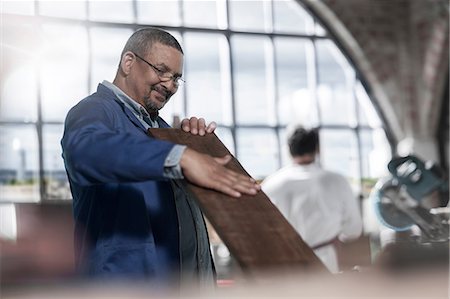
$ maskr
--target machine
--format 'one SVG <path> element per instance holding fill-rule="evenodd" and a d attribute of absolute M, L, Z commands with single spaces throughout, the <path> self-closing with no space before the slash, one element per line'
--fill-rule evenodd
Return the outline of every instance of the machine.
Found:
<path fill-rule="evenodd" d="M 415 156 L 410 156 L 393 158 L 388 164 L 388 168 L 391 176 L 381 179 L 375 186 L 371 195 L 374 201 L 376 213 L 381 223 L 390 228 L 398 232 L 410 230 L 415 225 L 420 228 L 421 233 L 420 240 L 421 243 L 435 242 L 443 242 L 448 243 L 449 237 L 449 221 L 447 204 L 449 200 L 449 191 L 447 178 L 436 165 L 429 163 L 425 163 Z"/>

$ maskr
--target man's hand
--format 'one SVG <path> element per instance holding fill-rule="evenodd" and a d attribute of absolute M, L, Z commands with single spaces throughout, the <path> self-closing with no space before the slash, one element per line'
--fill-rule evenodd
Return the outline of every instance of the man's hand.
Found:
<path fill-rule="evenodd" d="M 181 158 L 180 163 L 184 175 L 187 180 L 197 185 L 215 190 L 234 197 L 240 197 L 242 193 L 251 195 L 255 195 L 261 188 L 259 184 L 257 184 L 255 180 L 245 175 L 240 174 L 225 167 L 225 165 L 233 158 L 229 155 L 219 158 L 215 158 L 205 154 L 202 154 L 187 147 Z"/>
<path fill-rule="evenodd" d="M 206 126 L 205 121 L 205 119 L 201 118 L 192 117 L 189 119 L 186 118 L 182 120 L 181 125 L 182 130 L 186 132 L 189 132 L 194 135 L 198 135 L 203 136 L 207 133 L 213 133 L 217 126 L 215 122 L 211 122 L 208 126 Z"/>

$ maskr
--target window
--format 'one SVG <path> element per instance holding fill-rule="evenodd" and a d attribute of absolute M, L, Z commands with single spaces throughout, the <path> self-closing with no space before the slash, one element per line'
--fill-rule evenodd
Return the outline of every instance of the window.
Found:
<path fill-rule="evenodd" d="M 62 136 L 65 116 L 70 108 L 81 99 L 94 92 L 103 80 L 113 81 L 124 44 L 133 31 L 144 26 L 162 27 L 172 33 L 182 45 L 185 53 L 184 77 L 186 81 L 159 114 L 170 124 L 177 118 L 197 116 L 219 123 L 216 134 L 252 177 L 259 180 L 290 163 L 287 140 L 290 131 L 296 125 L 319 128 L 321 147 L 321 162 L 325 168 L 339 172 L 347 177 L 357 195 L 367 198 L 377 179 L 385 175 L 391 151 L 381 119 L 363 84 L 363 79 L 316 19 L 295 0 L 219 0 L 197 1 L 186 0 L 62 1 L 31 0 L 27 1 L 2 1 L 1 5 L 0 98 L 0 238 L 14 239 L 17 230 L 13 203 L 72 199 L 61 153 L 60 140 Z M 223 245 L 213 251 L 222 258 L 217 265 L 218 277 L 229 277 L 230 254 Z"/>
<path fill-rule="evenodd" d="M 271 71 L 273 68 L 270 60 L 272 57 L 270 40 L 266 37 L 238 35 L 233 35 L 231 41 L 231 46 L 233 62 L 233 76 L 235 100 L 236 124 L 265 124 L 274 123 L 274 109 L 273 78 Z"/>
<path fill-rule="evenodd" d="M 135 29 L 145 26 L 163 27 L 173 33 L 183 46 L 185 53 L 184 77 L 186 81 L 160 114 L 170 123 L 175 117 L 200 116 L 219 124 L 216 133 L 252 176 L 259 180 L 290 162 L 286 144 L 288 130 L 298 124 L 319 127 L 321 142 L 321 160 L 324 166 L 347 176 L 356 191 L 366 196 L 376 179 L 385 174 L 385 166 L 390 157 L 390 148 L 382 122 L 361 81 L 361 77 L 317 20 L 296 1 L 239 1 L 235 0 L 197 1 L 148 1 L 138 0 L 116 1 L 66 1 L 8 1 L 2 4 L 2 76 L 0 95 L 0 128 L 1 132 L 0 181 L 1 200 L 9 202 L 71 199 L 64 169 L 59 142 L 66 113 L 77 102 L 94 91 L 102 80 L 113 81 L 118 64 L 120 53 L 127 39 Z"/>
<path fill-rule="evenodd" d="M 39 161 L 38 157 L 39 151 L 36 131 L 34 125 L 14 125 L 1 125 L 0 128 L 0 170 L 0 197 L 2 201 L 9 202 L 38 202 L 40 199 L 39 184 Z"/>
<path fill-rule="evenodd" d="M 315 104 L 314 93 L 313 62 L 314 62 L 313 45 L 309 39 L 287 37 L 277 37 L 274 39 L 275 53 L 277 92 L 277 101 L 278 123 L 283 126 L 295 123 L 301 123 L 306 126 L 317 126 L 318 122 L 317 105 Z"/>
<path fill-rule="evenodd" d="M 190 79 L 185 86 L 185 90 L 188 98 L 187 105 L 187 115 L 196 115 L 204 117 L 207 120 L 213 120 L 223 124 L 231 125 L 232 119 L 231 103 L 229 89 L 230 73 L 227 67 L 228 63 L 228 55 L 226 55 L 226 41 L 222 35 L 218 34 L 190 33 L 184 34 L 184 51 L 186 55 L 186 66 L 185 77 Z"/>
<path fill-rule="evenodd" d="M 45 45 L 43 46 L 39 63 L 39 84 L 42 115 L 42 121 L 50 121 L 63 122 L 67 111 L 81 99 L 85 96 L 88 91 L 87 84 L 88 62 L 87 33 L 85 28 L 79 26 L 60 24 L 46 24 L 41 27 L 44 41 L 45 39 Z"/>

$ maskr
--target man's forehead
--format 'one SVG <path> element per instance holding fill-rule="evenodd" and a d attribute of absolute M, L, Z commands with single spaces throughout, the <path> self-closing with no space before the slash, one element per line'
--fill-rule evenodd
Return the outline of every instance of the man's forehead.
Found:
<path fill-rule="evenodd" d="M 181 73 L 183 65 L 183 54 L 179 50 L 175 48 L 158 42 L 159 43 L 154 43 L 150 49 L 148 56 L 156 63 L 161 66 L 162 65 L 174 72 Z"/>
<path fill-rule="evenodd" d="M 158 53 L 159 52 L 177 52 L 182 55 L 182 53 L 177 49 L 176 48 L 169 45 L 164 44 L 160 42 L 156 42 L 152 43 L 149 49 L 148 49 L 150 53 L 154 52 Z"/>

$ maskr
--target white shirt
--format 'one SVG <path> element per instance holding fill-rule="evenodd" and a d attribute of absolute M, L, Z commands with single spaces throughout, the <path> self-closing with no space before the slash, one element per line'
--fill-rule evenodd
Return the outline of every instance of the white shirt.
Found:
<path fill-rule="evenodd" d="M 314 247 L 337 237 L 342 241 L 358 238 L 362 230 L 362 220 L 357 201 L 347 180 L 341 175 L 321 169 L 317 164 L 313 163 L 308 165 L 293 164 L 283 168 L 266 178 L 261 184 L 262 189 L 308 245 Z M 337 257 L 333 244 L 313 250 L 331 272 L 335 273 L 339 271 Z"/>

